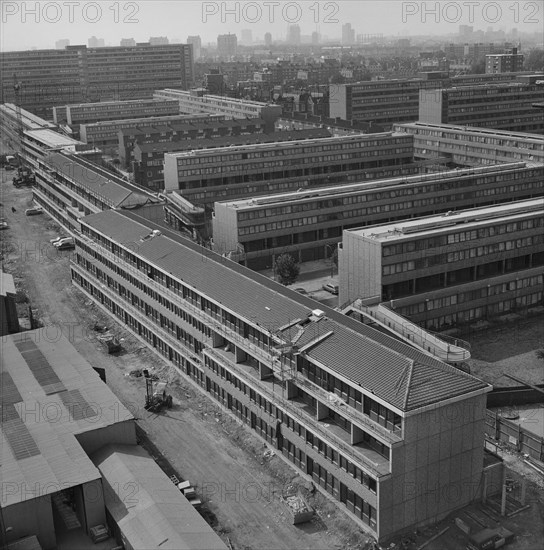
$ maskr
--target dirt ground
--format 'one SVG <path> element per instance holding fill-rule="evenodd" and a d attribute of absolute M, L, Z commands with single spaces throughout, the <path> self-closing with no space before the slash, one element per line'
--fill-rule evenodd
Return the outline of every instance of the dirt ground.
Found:
<path fill-rule="evenodd" d="M 357 523 L 317 490 L 310 496 L 311 483 L 296 474 L 295 470 L 263 444 L 262 440 L 195 388 L 191 381 L 182 380 L 176 371 L 106 315 L 70 283 L 69 266 L 72 251 L 56 251 L 48 241 L 64 232 L 45 215 L 26 218 L 23 211 L 32 204 L 30 189 L 15 189 L 11 184 L 12 172 L 1 171 L 2 181 L 1 192 L 2 214 L 10 227 L 2 232 L 2 269 L 13 275 L 19 293 L 19 314 L 25 316 L 30 304 L 35 319 L 39 319 L 47 328 L 47 334 L 55 338 L 60 330 L 69 338 L 79 353 L 94 366 L 106 368 L 107 383 L 138 420 L 138 424 L 170 463 L 180 478 L 190 480 L 204 504 L 203 515 L 231 549 L 363 549 L 369 540 Z M 143 378 L 129 375 L 131 371 L 146 368 L 170 381 L 169 391 L 174 396 L 174 408 L 158 415 L 144 410 L 145 383 Z M 288 510 L 280 500 L 281 493 L 290 486 L 302 487 L 318 511 L 313 521 L 299 526 L 291 525 Z M 117 356 L 108 355 L 93 329 L 95 323 L 105 324 L 121 338 L 125 351 Z"/>
<path fill-rule="evenodd" d="M 287 510 L 280 501 L 281 492 L 291 485 L 302 488 L 307 495 L 311 486 L 247 428 L 205 396 L 139 341 L 118 325 L 74 287 L 69 280 L 70 251 L 57 252 L 48 241 L 63 232 L 46 216 L 26 217 L 23 210 L 32 204 L 30 189 L 16 189 L 10 184 L 13 173 L 1 170 L 1 216 L 11 227 L 1 233 L 2 268 L 13 275 L 21 297 L 19 307 L 21 315 L 25 316 L 30 303 L 35 317 L 45 324 L 53 339 L 60 329 L 93 366 L 106 368 L 108 384 L 134 415 L 152 443 L 159 449 L 180 478 L 190 480 L 204 504 L 203 515 L 228 545 L 235 550 L 264 549 L 361 549 L 367 546 L 368 538 L 354 521 L 319 491 L 309 498 L 319 512 L 313 522 L 300 526 L 291 526 Z M 466 336 L 473 346 L 472 369 L 477 376 L 488 377 L 503 367 L 504 361 L 519 369 L 519 378 L 541 374 L 534 350 L 544 347 L 541 316 L 516 324 Z M 516 539 L 507 547 L 513 550 L 531 550 L 539 548 L 544 537 L 544 482 L 514 453 L 503 448 L 500 453 L 511 469 L 511 476 L 526 476 L 532 483 L 527 492 L 532 507 L 501 523 L 516 533 Z M 462 550 L 467 539 L 454 523 L 455 517 L 469 518 L 464 512 L 460 512 L 433 527 L 396 539 L 392 548 L 416 548 L 447 527 L 447 531 L 426 546 L 427 550 Z M 154 371 L 170 382 L 169 390 L 174 397 L 174 408 L 158 415 L 144 410 L 145 383 L 143 378 L 131 376 L 129 372 L 144 368 Z M 108 356 L 92 328 L 95 323 L 105 324 L 123 340 L 124 352 L 116 356 Z M 487 516 L 475 505 L 466 510 L 493 526 L 498 515 Z M 318 287 L 307 290 L 318 292 Z"/>

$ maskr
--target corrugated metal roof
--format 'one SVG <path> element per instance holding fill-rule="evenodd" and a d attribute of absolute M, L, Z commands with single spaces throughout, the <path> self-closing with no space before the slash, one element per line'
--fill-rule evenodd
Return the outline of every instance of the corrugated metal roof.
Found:
<path fill-rule="evenodd" d="M 106 427 L 133 418 L 131 414 L 103 382 L 88 362 L 81 357 L 67 339 L 59 333 L 53 333 L 45 328 L 4 337 L 2 345 L 0 368 L 2 386 L 1 403 L 5 416 L 0 428 L 0 461 L 2 480 L 8 480 L 21 490 L 5 492 L 2 506 L 7 506 L 101 478 L 99 473 L 77 440 L 76 435 Z M 18 346 L 22 349 L 36 347 L 66 390 L 60 393 L 47 395 L 44 388 L 34 376 Z M 84 414 L 74 413 L 69 407 L 75 402 L 91 404 Z M 67 394 L 68 407 L 60 396 Z"/>
<path fill-rule="evenodd" d="M 489 387 L 487 384 L 400 341 L 314 301 L 209 250 L 202 248 L 166 229 L 141 218 L 136 213 L 108 211 L 85 217 L 83 223 L 121 243 L 152 264 L 184 282 L 249 321 L 273 333 L 277 333 L 297 320 L 306 319 L 316 307 L 324 311 L 326 318 L 306 326 L 296 343 L 300 349 L 318 336 L 330 332 L 334 333 L 321 340 L 306 352 L 309 357 L 403 411 L 408 411 L 449 398 Z M 150 234 L 152 229 L 159 229 L 163 234 L 142 242 L 141 238 Z M 286 341 L 292 339 L 299 329 L 294 327 L 285 334 Z"/>
<path fill-rule="evenodd" d="M 147 550 L 153 548 L 180 550 L 226 550 L 226 546 L 211 528 L 143 448 L 136 446 L 110 445 L 101 449 L 91 457 L 103 476 L 106 507 L 133 550 Z"/>

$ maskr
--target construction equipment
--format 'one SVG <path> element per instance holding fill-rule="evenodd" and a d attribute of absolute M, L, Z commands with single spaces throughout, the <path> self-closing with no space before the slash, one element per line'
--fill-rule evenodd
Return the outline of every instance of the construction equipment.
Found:
<path fill-rule="evenodd" d="M 17 80 L 16 73 L 13 76 L 14 81 L 13 85 L 14 93 L 14 99 L 17 123 L 17 130 L 20 152 L 17 156 L 17 173 L 13 178 L 13 185 L 17 187 L 28 186 L 32 186 L 35 182 L 35 175 L 25 164 L 24 141 L 24 129 L 21 112 L 20 103 L 20 92 L 22 83 Z"/>
<path fill-rule="evenodd" d="M 97 339 L 107 347 L 109 355 L 114 353 L 119 352 L 123 349 L 122 348 L 121 344 L 118 338 L 114 335 L 108 332 L 97 336 Z"/>
<path fill-rule="evenodd" d="M 158 412 L 165 407 L 171 409 L 173 404 L 173 400 L 172 396 L 166 393 L 167 382 L 154 381 L 150 378 L 146 378 L 146 398 L 145 409 L 152 412 Z"/>

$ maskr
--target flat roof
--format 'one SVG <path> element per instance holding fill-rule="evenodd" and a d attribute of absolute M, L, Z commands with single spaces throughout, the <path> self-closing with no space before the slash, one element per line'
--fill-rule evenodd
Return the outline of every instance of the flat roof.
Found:
<path fill-rule="evenodd" d="M 28 111 L 22 108 L 20 110 L 21 114 L 21 118 L 24 125 L 29 128 L 33 129 L 50 128 L 52 129 L 56 127 L 56 125 L 47 121 Z M 16 108 L 14 104 L 10 103 L 0 104 L 0 111 L 4 111 L 7 115 L 16 117 Z"/>
<path fill-rule="evenodd" d="M 412 129 L 425 128 L 449 131 L 458 131 L 466 133 L 488 135 L 492 138 L 495 134 L 498 137 L 505 137 L 519 139 L 525 141 L 533 141 L 537 142 L 541 145 L 543 145 L 542 135 L 537 134 L 527 133 L 478 127 L 467 126 L 446 124 L 435 124 L 416 121 L 414 122 L 394 124 L 394 131 L 402 133 L 404 128 L 414 128 Z"/>
<path fill-rule="evenodd" d="M 483 175 L 500 174 L 509 171 L 515 171 L 530 167 L 524 162 L 517 162 L 469 168 L 448 170 L 443 172 L 383 179 L 323 188 L 307 189 L 286 193 L 269 195 L 253 198 L 249 198 L 236 200 L 220 201 L 216 203 L 242 211 L 272 207 L 287 203 L 301 202 L 324 198 L 333 198 L 360 194 L 366 191 L 377 190 L 393 187 L 457 179 L 475 177 Z"/>
<path fill-rule="evenodd" d="M 317 308 L 324 310 L 326 318 L 311 324 L 304 330 L 308 343 L 318 334 L 331 334 L 308 349 L 307 356 L 344 378 L 374 394 L 400 411 L 409 411 L 468 393 L 489 391 L 489 385 L 416 349 L 277 283 L 208 249 L 203 248 L 167 229 L 142 218 L 133 212 L 109 210 L 85 217 L 81 223 L 126 247 L 152 265 L 176 278 L 270 335 L 276 335 L 280 341 L 291 337 L 278 335 L 289 325 L 305 319 Z M 161 234 L 144 240 L 156 228 Z"/>
<path fill-rule="evenodd" d="M 511 219 L 520 219 L 525 217 L 544 216 L 544 198 L 518 201 L 496 205 L 457 211 L 451 211 L 441 215 L 431 216 L 414 219 L 408 219 L 386 224 L 375 225 L 345 230 L 345 232 L 381 242 L 388 242 L 415 238 L 432 234 L 448 233 L 488 225 L 495 225 Z"/>
<path fill-rule="evenodd" d="M 2 492 L 2 508 L 100 478 L 100 474 L 79 443 L 76 436 L 122 422 L 133 420 L 133 416 L 100 378 L 91 365 L 81 356 L 62 333 L 62 326 L 52 326 L 3 337 L 0 371 L 1 383 L 2 422 L 0 428 L 1 473 L 3 481 L 9 481 L 18 490 Z"/>
<path fill-rule="evenodd" d="M 219 121 L 224 122 L 224 115 L 217 115 L 204 113 L 202 114 L 166 115 L 162 116 L 143 117 L 127 119 L 123 119 L 102 121 L 83 124 L 86 128 L 93 127 L 102 127 L 115 126 L 125 124 L 129 125 L 138 124 L 145 127 L 152 126 L 159 124 L 165 124 L 170 126 L 176 123 L 184 124 L 185 123 L 191 124 L 190 120 L 200 123 L 205 123 L 208 121 Z M 129 132 L 132 130 L 130 129 L 124 129 L 124 131 Z"/>
<path fill-rule="evenodd" d="M 34 130 L 30 130 L 23 132 L 28 136 L 40 142 L 44 145 L 51 148 L 56 148 L 80 145 L 82 145 L 82 142 L 70 137 L 69 137 L 50 129 L 38 129 Z"/>
<path fill-rule="evenodd" d="M 290 143 L 284 142 L 280 145 L 284 147 L 322 145 L 331 143 L 352 142 L 360 142 L 364 144 L 365 141 L 369 141 L 381 138 L 407 137 L 407 133 L 397 132 L 385 132 L 374 134 L 362 134 L 335 136 L 328 137 L 300 139 Z M 249 149 L 256 148 L 264 150 L 278 147 L 278 143 L 261 143 L 263 144 L 246 145 L 242 145 L 231 147 L 223 147 L 213 148 L 206 150 L 200 150 L 192 152 L 173 153 L 170 155 L 176 157 L 199 156 L 203 156 L 209 154 L 217 155 L 228 151 L 232 153 Z M 304 130 L 300 130 L 300 132 L 310 132 L 315 130 L 309 129 Z"/>
<path fill-rule="evenodd" d="M 320 128 L 314 129 L 294 130 L 288 131 L 276 132 L 269 134 L 256 133 L 245 135 L 241 135 L 218 137 L 213 138 L 153 143 L 136 143 L 134 147 L 139 149 L 143 152 L 168 152 L 175 153 L 176 151 L 214 149 L 229 148 L 258 144 L 281 143 L 288 141 L 298 141 L 304 139 L 313 139 L 318 138 L 322 139 L 332 136 L 328 130 Z"/>
<path fill-rule="evenodd" d="M 160 468 L 152 457 L 142 447 L 134 445 L 107 445 L 92 455 L 92 460 L 103 476 L 104 495 L 106 507 L 132 549 L 137 550 L 147 550 L 155 548 L 177 550 L 226 550 L 227 547 L 199 513 Z"/>
<path fill-rule="evenodd" d="M 235 105 L 237 104 L 241 106 L 246 105 L 256 107 L 272 107 L 281 109 L 281 106 L 271 103 L 257 102 L 257 101 L 234 98 L 209 94 L 205 94 L 201 96 L 191 94 L 191 90 L 162 89 L 163 90 L 155 90 L 155 93 L 159 93 L 164 92 L 173 93 L 180 96 L 189 97 L 193 98 L 199 101 L 204 101 L 208 99 L 212 101 L 218 101 L 227 102 Z"/>
<path fill-rule="evenodd" d="M 147 99 L 135 99 L 129 100 L 109 101 L 88 103 L 72 104 L 68 104 L 61 106 L 65 108 L 84 107 L 109 106 L 120 106 L 132 104 L 138 104 L 147 103 L 151 104 L 159 102 L 161 103 L 164 102 L 169 103 L 175 100 L 163 98 L 149 98 Z"/>

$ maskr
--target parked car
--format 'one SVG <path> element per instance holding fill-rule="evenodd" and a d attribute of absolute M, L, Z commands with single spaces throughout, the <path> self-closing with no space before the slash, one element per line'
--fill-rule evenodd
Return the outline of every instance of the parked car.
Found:
<path fill-rule="evenodd" d="M 304 295 L 307 295 L 308 293 L 305 288 L 300 287 L 299 288 L 295 288 L 293 289 L 294 291 Z"/>
<path fill-rule="evenodd" d="M 65 236 L 58 236 L 48 242 L 52 243 L 50 244 L 53 244 L 63 239 L 68 238 Z"/>
<path fill-rule="evenodd" d="M 25 215 L 30 216 L 43 214 L 43 208 L 39 207 L 34 207 L 25 210 Z"/>
<path fill-rule="evenodd" d="M 324 284 L 322 288 L 326 291 L 331 293 L 335 295 L 339 295 L 339 287 L 337 283 L 329 282 L 325 284 Z"/>
<path fill-rule="evenodd" d="M 0 230 L 7 229 L 9 228 L 8 223 L 3 220 L 1 220 L 0 223 Z"/>
<path fill-rule="evenodd" d="M 62 238 L 53 243 L 53 246 L 57 248 L 58 248 L 66 244 L 70 244 L 75 245 L 74 240 L 72 237 L 65 237 L 63 238 Z"/>
<path fill-rule="evenodd" d="M 66 241 L 56 246 L 57 250 L 67 250 L 74 249 L 75 247 L 75 243 L 72 241 Z"/>

